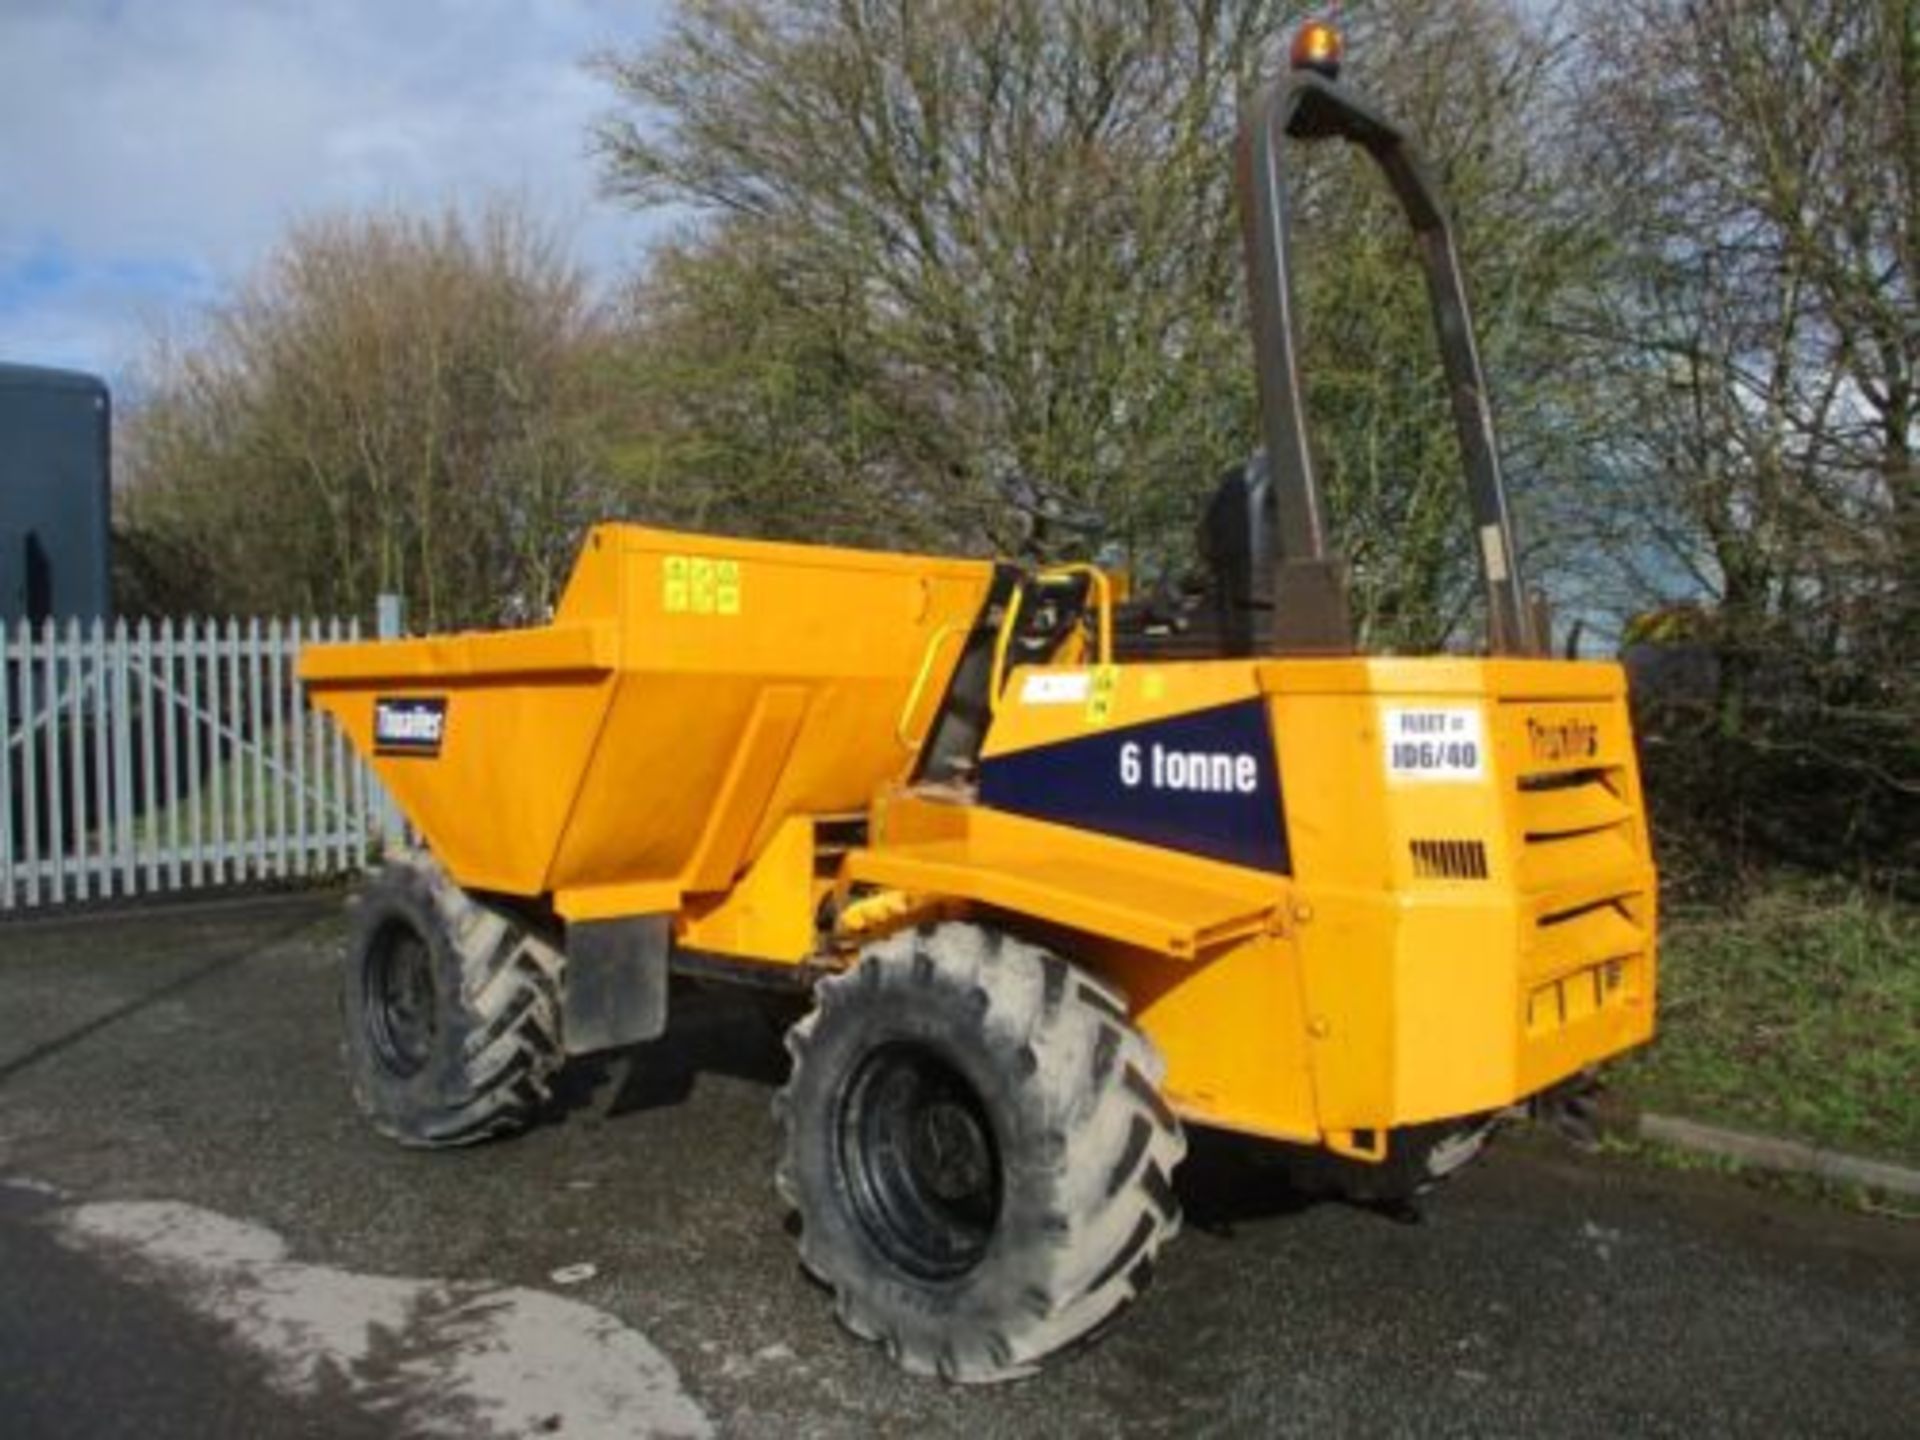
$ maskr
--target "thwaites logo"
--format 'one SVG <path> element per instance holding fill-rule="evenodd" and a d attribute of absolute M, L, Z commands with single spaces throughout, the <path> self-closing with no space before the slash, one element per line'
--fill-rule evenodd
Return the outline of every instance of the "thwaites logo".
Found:
<path fill-rule="evenodd" d="M 1588 719 L 1565 719 L 1545 721 L 1530 717 L 1525 721 L 1531 753 L 1535 761 L 1553 763 L 1597 758 L 1600 751 L 1598 726 Z"/>
<path fill-rule="evenodd" d="M 447 700 L 439 697 L 378 697 L 375 702 L 374 725 L 374 747 L 376 755 L 433 757 L 439 754 L 445 734 L 447 715 Z"/>

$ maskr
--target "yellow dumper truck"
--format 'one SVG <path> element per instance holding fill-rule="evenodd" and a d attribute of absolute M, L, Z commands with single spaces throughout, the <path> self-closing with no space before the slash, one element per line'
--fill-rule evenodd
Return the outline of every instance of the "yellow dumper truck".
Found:
<path fill-rule="evenodd" d="M 1444 212 L 1409 140 L 1332 76 L 1324 30 L 1248 108 L 1239 158 L 1266 448 L 1210 513 L 1223 600 L 1208 657 L 1176 654 L 1120 624 L 1103 574 L 686 535 L 611 523 L 592 530 L 552 622 L 540 628 L 313 648 L 302 663 L 308 689 L 371 761 L 428 848 L 393 860 L 366 888 L 344 970 L 345 1048 L 357 1100 L 379 1128 L 407 1144 L 451 1146 L 502 1133 L 536 1114 L 565 1058 L 658 1037 L 677 973 L 790 986 L 812 1002 L 787 1035 L 792 1075 L 777 1097 L 779 1194 L 799 1214 L 801 1261 L 835 1293 L 840 1320 L 911 1370 L 969 1382 L 1014 1377 L 1100 1326 L 1137 1294 L 1180 1219 L 1174 1181 L 1190 1124 L 1322 1149 L 1385 1189 L 1420 1189 L 1472 1156 L 1498 1113 L 1651 1036 L 1655 985 L 1655 884 L 1620 668 L 1544 658 L 1543 618 L 1523 589 L 1466 303 Z M 1288 298 L 1287 139 L 1354 141 L 1379 162 L 1419 237 L 1458 423 L 1487 608 L 1487 656 L 1374 659 L 1355 654 L 1305 432 Z"/>

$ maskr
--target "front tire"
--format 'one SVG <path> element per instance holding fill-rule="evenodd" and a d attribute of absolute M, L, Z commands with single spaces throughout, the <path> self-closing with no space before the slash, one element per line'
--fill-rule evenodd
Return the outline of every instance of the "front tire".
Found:
<path fill-rule="evenodd" d="M 853 1333 L 880 1342 L 905 1370 L 966 1382 L 992 1382 L 1030 1374 L 1043 1358 L 1093 1333 L 1143 1290 L 1160 1247 L 1177 1233 L 1180 1215 L 1170 1179 L 1186 1148 L 1180 1126 L 1157 1092 L 1163 1063 L 1112 993 L 1056 956 L 988 929 L 947 924 L 895 935 L 871 947 L 848 972 L 819 983 L 816 1009 L 788 1034 L 794 1073 L 775 1103 L 783 1132 L 778 1188 L 801 1217 L 800 1256 L 806 1268 L 835 1292 L 838 1318 Z"/>
<path fill-rule="evenodd" d="M 342 973 L 343 1056 L 355 1101 L 379 1131 L 411 1147 L 442 1147 L 470 1144 L 525 1126 L 544 1104 L 565 1054 L 561 1026 L 562 953 L 517 919 L 466 894 L 426 855 L 413 855 L 387 865 L 364 887 Z"/>

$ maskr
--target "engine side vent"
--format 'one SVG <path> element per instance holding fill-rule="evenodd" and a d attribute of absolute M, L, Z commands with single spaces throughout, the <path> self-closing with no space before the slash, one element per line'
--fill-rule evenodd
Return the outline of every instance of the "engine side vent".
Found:
<path fill-rule="evenodd" d="M 1425 879 L 1482 880 L 1489 876 L 1485 844 L 1479 840 L 1447 839 L 1412 839 L 1410 843 L 1414 876 Z"/>

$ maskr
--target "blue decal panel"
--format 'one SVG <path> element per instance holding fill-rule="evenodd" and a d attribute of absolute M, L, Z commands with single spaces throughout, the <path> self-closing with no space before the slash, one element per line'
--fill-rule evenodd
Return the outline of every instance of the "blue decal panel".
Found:
<path fill-rule="evenodd" d="M 982 764 L 980 796 L 984 803 L 1005 811 L 1266 871 L 1291 873 L 1281 793 L 1265 705 L 1257 699 L 1196 711 L 1139 725 L 1108 730 L 987 759 Z"/>

